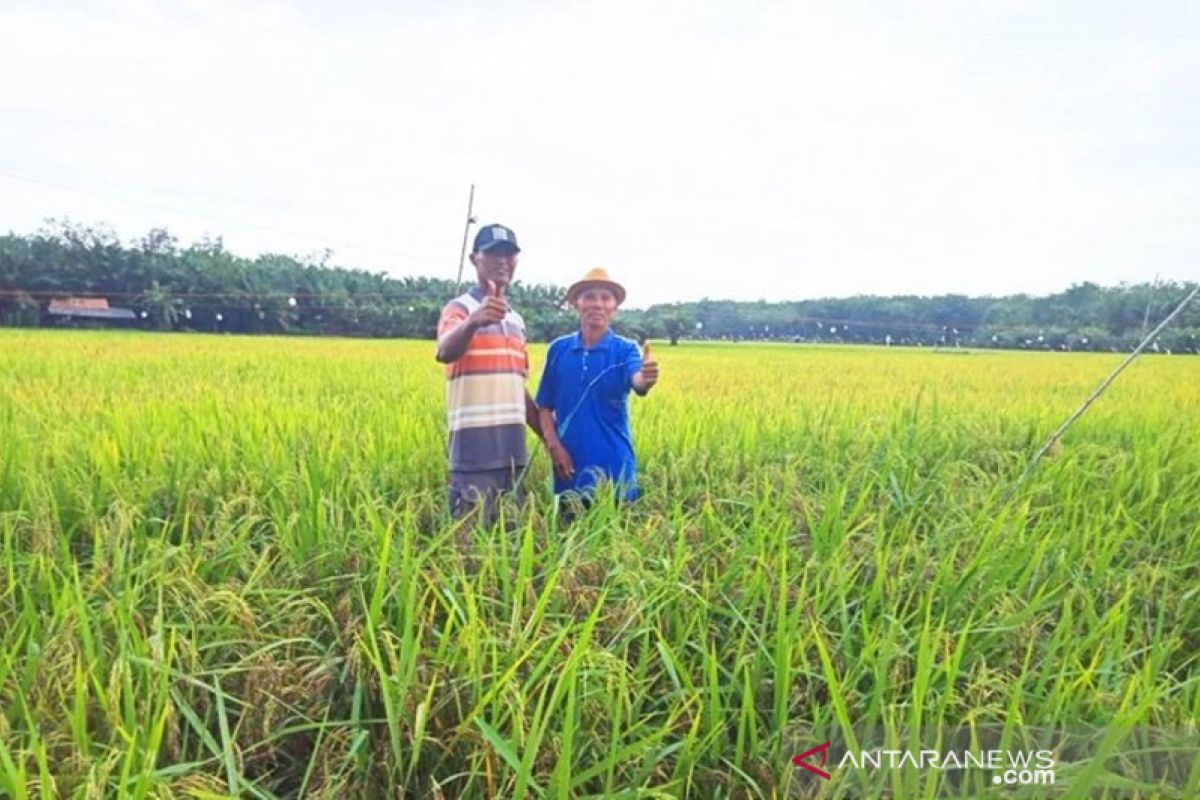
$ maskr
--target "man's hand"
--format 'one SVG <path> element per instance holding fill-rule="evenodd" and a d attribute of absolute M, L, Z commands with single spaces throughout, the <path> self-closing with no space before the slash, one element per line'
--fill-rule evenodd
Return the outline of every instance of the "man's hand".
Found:
<path fill-rule="evenodd" d="M 642 347 L 642 366 L 638 373 L 634 375 L 632 383 L 635 391 L 642 395 L 646 394 L 658 381 L 659 373 L 658 364 L 651 354 L 650 343 L 646 342 Z"/>
<path fill-rule="evenodd" d="M 563 480 L 570 480 L 574 474 L 574 466 L 571 457 L 557 436 L 554 412 L 551 408 L 539 408 L 538 412 L 543 440 L 549 453 L 556 476 Z"/>
<path fill-rule="evenodd" d="M 543 422 L 538 408 L 534 400 L 527 389 L 525 395 L 526 423 L 544 443 L 546 438 L 543 427 Z"/>
<path fill-rule="evenodd" d="M 559 440 L 547 445 L 556 476 L 565 481 L 570 480 L 574 474 L 574 469 L 573 462 L 569 454 Z"/>
<path fill-rule="evenodd" d="M 487 294 L 480 306 L 468 317 L 468 322 L 474 330 L 487 325 L 495 324 L 503 320 L 509 310 L 503 294 L 503 289 L 498 289 L 495 283 L 489 280 L 487 284 Z"/>
<path fill-rule="evenodd" d="M 498 289 L 494 281 L 487 281 L 487 294 L 480 306 L 453 329 L 438 338 L 436 357 L 437 361 L 446 364 L 454 363 L 464 356 L 476 331 L 483 326 L 497 323 L 503 320 L 508 311 L 508 307 L 503 295 L 503 288 Z"/>

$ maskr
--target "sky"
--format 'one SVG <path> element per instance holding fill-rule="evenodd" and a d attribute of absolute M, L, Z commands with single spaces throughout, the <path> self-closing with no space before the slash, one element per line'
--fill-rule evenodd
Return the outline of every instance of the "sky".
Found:
<path fill-rule="evenodd" d="M 472 183 L 477 220 L 512 226 L 523 247 L 517 278 L 563 286 L 601 265 L 628 288 L 630 306 L 708 298 L 784 300 L 863 294 L 1046 294 L 1077 284 L 1200 279 L 1200 6 L 1187 2 L 757 2 L 593 0 L 550 2 L 395 2 L 78 0 L 0 0 L 0 231 L 30 234 L 51 218 L 106 224 L 127 242 L 163 226 L 185 243 L 216 235 L 241 256 L 273 251 L 307 257 L 332 249 L 330 263 L 403 276 L 455 277 Z"/>

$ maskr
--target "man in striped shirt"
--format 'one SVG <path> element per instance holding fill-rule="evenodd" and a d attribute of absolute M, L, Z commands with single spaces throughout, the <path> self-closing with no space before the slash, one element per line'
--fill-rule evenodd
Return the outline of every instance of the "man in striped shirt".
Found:
<path fill-rule="evenodd" d="M 482 504 L 486 523 L 495 520 L 499 496 L 513 492 L 519 504 L 525 499 L 520 479 L 528 460 L 524 432 L 526 424 L 541 436 L 537 410 L 525 386 L 529 368 L 523 318 L 506 303 L 505 292 L 512 280 L 520 250 L 512 229 L 496 224 L 481 227 L 475 238 L 470 258 L 477 271 L 477 284 L 442 308 L 438 329 L 436 360 L 446 365 L 449 439 L 449 489 L 451 514 L 460 519 Z"/>

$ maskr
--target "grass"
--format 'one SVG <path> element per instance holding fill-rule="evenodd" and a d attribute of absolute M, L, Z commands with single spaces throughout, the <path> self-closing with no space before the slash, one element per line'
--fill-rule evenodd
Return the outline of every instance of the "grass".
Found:
<path fill-rule="evenodd" d="M 975 353 L 957 359 L 922 351 L 742 345 L 659 349 L 663 380 L 648 400 L 633 399 L 634 434 L 648 496 L 623 514 L 602 505 L 564 531 L 551 519 L 546 456 L 534 450 L 532 505 L 461 547 L 445 517 L 443 385 L 430 343 L 0 331 L 0 795 L 15 797 L 626 797 L 973 796 L 994 791 L 978 774 L 957 784 L 940 772 L 836 770 L 828 783 L 792 765 L 789 758 L 831 737 L 846 743 L 874 735 L 918 750 L 931 730 L 996 725 L 1013 738 L 1029 725 L 1096 726 L 1111 734 L 1106 758 L 1059 761 L 1055 792 L 1075 796 L 1193 796 L 1200 792 L 1200 757 L 1191 749 L 1166 773 L 1138 769 L 1122 730 L 1196 730 L 1200 699 L 1200 360 L 1149 356 L 1129 369 L 1007 504 L 1003 497 L 1037 446 L 1121 357 L 1104 355 Z"/>

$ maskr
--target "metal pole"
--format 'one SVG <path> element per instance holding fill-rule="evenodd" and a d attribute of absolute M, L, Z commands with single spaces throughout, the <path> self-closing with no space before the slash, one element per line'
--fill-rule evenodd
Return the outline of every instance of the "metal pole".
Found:
<path fill-rule="evenodd" d="M 475 221 L 472 215 L 475 185 L 471 184 L 466 218 L 460 255 L 460 260 L 456 282 L 456 292 L 461 288 L 463 268 L 464 270 L 465 255 L 469 233 L 469 228 Z"/>
<path fill-rule="evenodd" d="M 1150 289 L 1142 327 L 1139 335 L 1145 335 L 1149 320 L 1153 299 L 1159 284 L 1159 275 L 1156 273 L 1154 281 Z"/>

